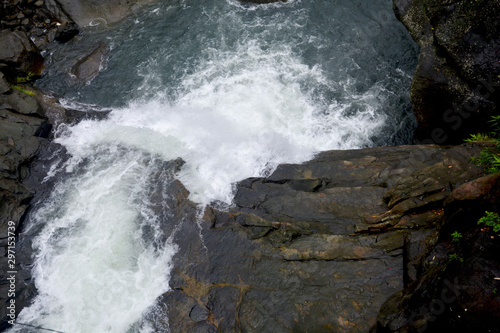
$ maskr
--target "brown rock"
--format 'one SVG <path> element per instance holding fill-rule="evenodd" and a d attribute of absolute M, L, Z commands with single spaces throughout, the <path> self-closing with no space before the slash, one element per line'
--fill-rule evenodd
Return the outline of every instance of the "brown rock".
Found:
<path fill-rule="evenodd" d="M 448 202 L 457 201 L 480 200 L 500 200 L 496 198 L 500 196 L 500 173 L 496 173 L 479 178 L 464 184 L 456 189 L 452 192 L 452 196 L 449 198 Z"/>

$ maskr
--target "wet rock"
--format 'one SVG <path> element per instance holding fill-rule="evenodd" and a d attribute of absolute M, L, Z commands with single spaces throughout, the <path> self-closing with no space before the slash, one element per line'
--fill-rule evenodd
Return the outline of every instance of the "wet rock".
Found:
<path fill-rule="evenodd" d="M 420 46 L 420 53 L 411 88 L 411 101 L 419 124 L 415 134 L 419 141 L 443 144 L 460 142 L 471 133 L 488 131 L 487 122 L 492 115 L 498 114 L 500 78 L 500 37 L 500 22 L 496 19 L 500 14 L 500 3 L 496 1 L 481 0 L 473 1 L 464 0 L 454 1 L 441 0 L 437 1 L 394 0 L 394 7 L 396 15 L 405 25 L 414 39 Z"/>
<path fill-rule="evenodd" d="M 379 307 L 393 295 L 418 280 L 430 268 L 440 236 L 440 227 L 444 221 L 443 206 L 445 197 L 428 204 L 406 205 L 394 224 L 383 229 L 371 230 L 366 218 L 389 210 L 401 203 L 431 197 L 437 192 L 447 195 L 469 180 L 480 177 L 482 170 L 469 163 L 469 155 L 482 149 L 471 144 L 457 147 L 420 146 L 386 147 L 359 150 L 323 152 L 312 161 L 297 165 L 281 165 L 270 177 L 246 179 L 239 184 L 235 199 L 236 207 L 228 211 L 207 208 L 202 218 L 182 187 L 177 188 L 175 216 L 187 214 L 183 223 L 177 224 L 174 241 L 179 246 L 170 280 L 172 290 L 162 297 L 170 312 L 167 324 L 173 332 L 197 332 L 203 323 L 203 329 L 223 331 L 263 331 L 267 332 L 298 331 L 334 332 L 338 331 L 367 332 L 376 328 Z M 172 221 L 165 219 L 165 230 L 170 230 Z M 445 247 L 441 249 L 443 259 L 448 259 Z"/>
<path fill-rule="evenodd" d="M 9 84 L 6 81 L 4 76 L 2 72 L 0 72 L 0 94 L 4 94 L 5 93 L 10 92 L 11 89 Z"/>
<path fill-rule="evenodd" d="M 61 43 L 66 43 L 79 33 L 79 31 L 77 25 L 73 22 L 66 22 L 57 27 L 54 38 L 57 41 Z"/>
<path fill-rule="evenodd" d="M 485 211 L 497 211 L 500 206 L 500 173 L 488 175 L 469 182 L 455 189 L 447 199 L 444 206 L 446 214 L 446 230 L 450 232 L 457 230 L 461 231 L 469 226 L 469 221 L 476 221 L 485 214 Z"/>
<path fill-rule="evenodd" d="M 497 293 L 499 283 L 494 279 L 500 275 L 500 268 L 497 254 L 500 249 L 500 237 L 489 231 L 483 231 L 478 228 L 471 228 L 459 245 L 452 245 L 448 242 L 437 246 L 430 254 L 427 260 L 431 263 L 421 278 L 413 283 L 405 290 L 394 295 L 382 306 L 378 321 L 378 332 L 440 332 L 447 331 L 470 332 L 499 332 L 498 325 L 500 318 L 500 298 Z M 460 259 L 450 260 L 450 255 L 454 255 Z"/>
<path fill-rule="evenodd" d="M 107 59 L 108 47 L 104 44 L 102 44 L 97 47 L 88 55 L 78 60 L 78 62 L 72 67 L 71 72 L 72 75 L 77 82 L 86 83 L 92 81 L 99 73 L 106 64 Z"/>
<path fill-rule="evenodd" d="M 0 45 L 3 45 L 0 49 L 0 69 L 7 78 L 9 80 L 14 80 L 16 76 L 26 76 L 30 73 L 37 75 L 41 74 L 43 67 L 43 58 L 37 48 L 24 32 L 17 31 L 0 30 Z"/>
<path fill-rule="evenodd" d="M 85 1 L 79 0 L 57 0 L 63 9 L 76 23 L 80 27 L 85 27 L 89 25 L 96 25 L 101 23 L 101 20 L 105 25 L 115 23 L 130 15 L 143 5 L 153 2 L 153 0 L 116 1 L 112 0 L 90 0 Z"/>
<path fill-rule="evenodd" d="M 21 114 L 33 116 L 38 117 L 43 117 L 44 115 L 43 111 L 40 105 L 34 97 L 25 92 L 21 91 L 17 89 L 13 89 L 10 94 L 6 94 L 0 95 L 0 105 L 4 108 L 8 109 Z M 31 88 L 26 88 L 27 91 Z"/>
<path fill-rule="evenodd" d="M 209 311 L 206 307 L 202 307 L 197 305 L 191 309 L 189 316 L 193 321 L 197 322 L 201 322 L 207 320 L 209 316 Z"/>

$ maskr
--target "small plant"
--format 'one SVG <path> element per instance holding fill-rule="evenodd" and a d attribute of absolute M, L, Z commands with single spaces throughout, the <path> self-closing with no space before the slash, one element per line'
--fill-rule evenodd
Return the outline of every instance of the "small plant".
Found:
<path fill-rule="evenodd" d="M 24 77 L 16 77 L 15 83 L 19 84 L 20 83 L 27 83 L 33 81 L 35 77 L 35 74 L 31 72 L 30 72 Z"/>
<path fill-rule="evenodd" d="M 455 231 L 455 232 L 451 234 L 452 238 L 452 242 L 457 243 L 459 243 L 461 238 L 463 237 L 462 234 L 457 231 Z"/>
<path fill-rule="evenodd" d="M 24 93 L 25 93 L 30 96 L 34 96 L 36 95 L 35 92 L 32 91 L 24 88 L 20 86 L 16 85 L 12 85 L 11 87 Z"/>
<path fill-rule="evenodd" d="M 464 259 L 457 254 L 455 253 L 449 255 L 449 259 L 450 261 L 454 261 L 455 260 L 460 262 L 463 263 Z"/>
<path fill-rule="evenodd" d="M 486 172 L 490 174 L 500 172 L 500 116 L 493 116 L 489 122 L 492 128 L 492 132 L 486 134 L 482 133 L 476 134 L 472 134 L 470 138 L 465 140 L 466 142 L 481 141 L 490 141 L 494 144 L 492 146 L 484 148 L 481 152 L 479 156 L 470 158 L 472 162 L 482 166 L 486 169 Z"/>
<path fill-rule="evenodd" d="M 493 288 L 493 293 L 496 294 L 497 292 L 497 288 L 495 288 L 494 290 Z"/>
<path fill-rule="evenodd" d="M 500 233 L 500 217 L 498 213 L 494 212 L 490 212 L 486 211 L 484 216 L 479 219 L 478 221 L 478 225 L 480 224 L 484 224 L 492 228 L 494 232 L 498 233 L 499 231 Z"/>
<path fill-rule="evenodd" d="M 466 142 L 484 141 L 489 141 L 493 139 L 487 134 L 483 133 L 478 133 L 476 134 L 472 134 L 471 133 L 470 138 L 463 140 Z"/>

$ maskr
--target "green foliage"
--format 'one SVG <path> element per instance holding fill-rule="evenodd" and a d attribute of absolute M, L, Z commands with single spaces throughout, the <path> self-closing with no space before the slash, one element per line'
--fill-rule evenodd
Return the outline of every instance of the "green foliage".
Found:
<path fill-rule="evenodd" d="M 496 287 L 493 291 L 494 295 L 495 294 L 497 293 L 497 289 Z"/>
<path fill-rule="evenodd" d="M 27 76 L 23 77 L 16 77 L 15 83 L 17 84 L 22 83 L 27 83 L 33 81 L 35 78 L 35 74 L 31 72 L 29 72 Z"/>
<path fill-rule="evenodd" d="M 457 254 L 455 253 L 449 255 L 449 259 L 450 261 L 454 261 L 455 260 L 460 262 L 463 263 L 464 259 Z"/>
<path fill-rule="evenodd" d="M 25 93 L 30 96 L 34 96 L 36 95 L 35 92 L 32 91 L 24 88 L 20 86 L 16 85 L 12 85 L 11 87 L 24 93 Z"/>
<path fill-rule="evenodd" d="M 460 238 L 464 237 L 462 235 L 462 234 L 457 231 L 455 231 L 455 232 L 451 234 L 452 238 L 452 242 L 458 243 L 460 242 Z"/>
<path fill-rule="evenodd" d="M 496 116 L 492 116 L 492 118 L 489 122 L 491 125 L 493 129 L 493 134 L 494 132 L 497 137 L 500 135 L 500 115 Z"/>
<path fill-rule="evenodd" d="M 467 139 L 463 140 L 466 142 L 486 141 L 489 141 L 493 139 L 489 137 L 488 134 L 480 133 L 476 133 L 478 134 L 471 134 L 471 137 Z"/>
<path fill-rule="evenodd" d="M 470 158 L 472 162 L 484 167 L 486 172 L 490 174 L 500 172 L 500 116 L 493 116 L 489 122 L 493 130 L 489 134 L 480 133 L 471 135 L 471 138 L 465 140 L 466 142 L 481 141 L 490 141 L 494 144 L 492 146 L 486 147 L 482 150 L 479 156 Z"/>
<path fill-rule="evenodd" d="M 500 217 L 498 213 L 494 212 L 490 212 L 486 211 L 484 216 L 479 219 L 478 224 L 484 224 L 492 228 L 494 232 L 498 233 L 499 231 L 500 233 Z"/>

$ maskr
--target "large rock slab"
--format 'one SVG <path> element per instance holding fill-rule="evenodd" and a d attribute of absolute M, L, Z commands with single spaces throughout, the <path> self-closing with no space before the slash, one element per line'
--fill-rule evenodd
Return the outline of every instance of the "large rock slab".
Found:
<path fill-rule="evenodd" d="M 422 142 L 431 142 L 439 144 L 452 143 L 459 143 L 471 133 L 488 131 L 487 122 L 492 115 L 498 114 L 498 106 L 500 102 L 500 36 L 500 5 L 499 1 L 479 0 L 475 1 L 463 0 L 450 1 L 446 0 L 394 0 L 394 7 L 396 15 L 404 24 L 420 47 L 420 53 L 411 88 L 410 98 L 419 124 L 415 134 L 417 139 Z"/>
<path fill-rule="evenodd" d="M 469 163 L 469 156 L 481 150 L 480 146 L 464 145 L 456 147 L 420 146 L 383 147 L 359 150 L 323 152 L 311 161 L 298 165 L 281 165 L 270 177 L 248 179 L 238 184 L 234 207 L 226 211 L 210 207 L 202 211 L 187 199 L 189 193 L 178 182 L 169 206 L 174 207 L 171 218 L 164 221 L 164 229 L 170 234 L 174 228 L 174 241 L 178 246 L 170 282 L 172 290 L 163 295 L 162 300 L 168 309 L 168 320 L 158 325 L 168 325 L 172 332 L 291 332 L 367 332 L 376 328 L 379 309 L 392 295 L 399 292 L 422 274 L 425 260 L 434 249 L 440 234 L 440 227 L 444 220 L 443 207 L 445 199 L 457 188 L 481 175 L 481 169 Z M 398 214 L 390 214 L 389 224 L 379 218 L 399 205 Z"/>

